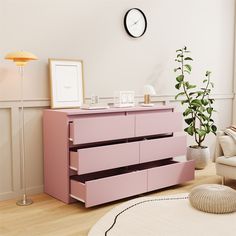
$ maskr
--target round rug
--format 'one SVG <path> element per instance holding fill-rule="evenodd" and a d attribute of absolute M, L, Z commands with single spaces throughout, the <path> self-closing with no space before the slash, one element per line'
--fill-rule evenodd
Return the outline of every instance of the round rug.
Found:
<path fill-rule="evenodd" d="M 221 215 L 202 212 L 195 209 L 190 205 L 188 198 L 188 193 L 184 194 L 159 197 L 143 197 L 128 201 L 116 207 L 103 216 L 90 230 L 88 236 L 190 236 L 210 236 L 208 235 L 220 236 L 225 235 L 230 236 L 234 236 L 236 231 L 236 224 L 232 223 L 236 221 L 236 212 L 228 214 Z M 114 224 L 114 219 L 116 220 Z"/>

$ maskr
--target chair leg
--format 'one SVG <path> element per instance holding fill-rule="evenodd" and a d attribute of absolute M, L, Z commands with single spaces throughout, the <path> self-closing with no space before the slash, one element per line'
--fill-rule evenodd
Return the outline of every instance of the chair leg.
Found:
<path fill-rule="evenodd" d="M 225 185 L 225 178 L 226 177 L 222 176 L 222 185 Z"/>

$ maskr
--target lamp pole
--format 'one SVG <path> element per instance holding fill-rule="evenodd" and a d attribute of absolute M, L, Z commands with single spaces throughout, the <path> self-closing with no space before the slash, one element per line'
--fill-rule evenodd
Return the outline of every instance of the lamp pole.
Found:
<path fill-rule="evenodd" d="M 22 165 L 22 179 L 23 195 L 22 199 L 17 201 L 16 204 L 20 206 L 26 206 L 32 204 L 33 202 L 32 200 L 27 198 L 26 191 L 26 177 L 25 158 L 25 152 L 24 127 L 24 101 L 23 97 L 24 93 L 23 87 L 24 71 L 24 66 L 20 64 L 19 69 L 21 80 L 20 87 L 21 95 L 20 93 L 21 98 L 20 103 L 21 112 L 20 119 L 20 149 Z"/>

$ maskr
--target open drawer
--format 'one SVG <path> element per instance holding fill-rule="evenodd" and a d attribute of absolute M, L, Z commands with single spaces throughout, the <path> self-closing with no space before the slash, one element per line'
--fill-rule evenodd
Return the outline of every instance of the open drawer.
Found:
<path fill-rule="evenodd" d="M 189 160 L 191 161 L 186 161 L 182 162 L 172 161 L 167 165 L 166 165 L 155 167 L 148 169 L 148 191 L 152 191 L 158 189 L 178 184 L 194 179 L 194 174 L 195 164 L 194 160 Z"/>
<path fill-rule="evenodd" d="M 141 141 L 140 142 L 140 163 L 147 162 L 164 159 L 167 158 L 181 156 L 186 154 L 186 145 L 187 147 L 186 135 L 178 135 L 180 136 L 175 136 L 162 138 L 152 139 L 148 139 Z"/>
<path fill-rule="evenodd" d="M 86 207 L 90 207 L 96 205 L 131 196 L 150 191 L 181 183 L 190 180 L 194 179 L 194 161 L 177 162 L 171 159 L 162 160 L 126 167 L 110 170 L 78 176 L 71 177 L 70 184 L 70 196 L 75 199 L 84 202 Z"/>
<path fill-rule="evenodd" d="M 134 165 L 139 163 L 139 142 L 133 142 L 131 143 L 125 143 L 95 147 L 80 149 L 77 150 L 77 152 L 70 152 L 70 168 L 77 171 L 78 175 L 94 172 L 110 169 L 126 166 Z"/>
<path fill-rule="evenodd" d="M 85 202 L 85 207 L 89 207 L 100 204 L 142 193 L 147 191 L 147 170 L 138 171 L 134 171 L 125 173 L 125 170 L 119 171 L 116 170 L 115 172 L 110 171 L 105 174 L 106 175 L 95 173 L 86 176 L 74 176 L 70 181 L 71 192 L 70 196 L 73 198 L 83 202 Z"/>

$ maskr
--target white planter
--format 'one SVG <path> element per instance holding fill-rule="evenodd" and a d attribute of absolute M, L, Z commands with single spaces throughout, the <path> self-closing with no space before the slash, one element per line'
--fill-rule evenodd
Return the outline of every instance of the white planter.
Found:
<path fill-rule="evenodd" d="M 210 160 L 210 152 L 208 147 L 203 148 L 199 148 L 191 147 L 191 146 L 187 148 L 187 160 L 195 160 L 195 169 L 204 169 L 206 167 Z"/>

